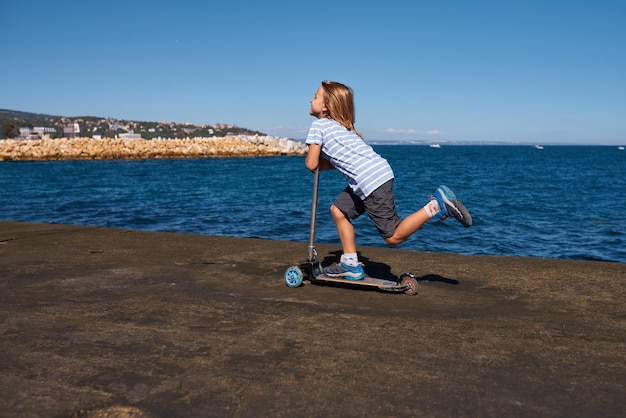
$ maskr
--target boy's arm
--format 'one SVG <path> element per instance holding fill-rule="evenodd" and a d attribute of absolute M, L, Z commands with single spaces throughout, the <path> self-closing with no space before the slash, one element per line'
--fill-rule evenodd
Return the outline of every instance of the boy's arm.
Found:
<path fill-rule="evenodd" d="M 325 170 L 334 169 L 334 166 L 327 160 L 321 156 L 321 145 L 311 144 L 309 147 L 305 162 L 306 168 L 313 172 L 318 168 L 321 170 Z"/>

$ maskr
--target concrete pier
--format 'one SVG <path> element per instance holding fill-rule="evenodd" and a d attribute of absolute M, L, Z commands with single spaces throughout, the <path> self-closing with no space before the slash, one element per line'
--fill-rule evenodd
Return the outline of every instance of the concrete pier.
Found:
<path fill-rule="evenodd" d="M 0 222 L 0 416 L 5 417 L 257 417 L 357 417 L 473 416 L 556 417 L 623 417 L 626 410 L 626 320 L 625 295 L 626 264 L 508 257 L 468 256 L 369 247 L 360 249 L 368 272 L 393 277 L 408 269 L 418 275 L 420 287 L 416 296 L 308 283 L 297 289 L 286 287 L 283 276 L 285 269 L 307 257 L 307 243 L 136 231 L 82 226 Z M 319 244 L 319 258 L 326 264 L 336 260 L 339 247 Z"/>

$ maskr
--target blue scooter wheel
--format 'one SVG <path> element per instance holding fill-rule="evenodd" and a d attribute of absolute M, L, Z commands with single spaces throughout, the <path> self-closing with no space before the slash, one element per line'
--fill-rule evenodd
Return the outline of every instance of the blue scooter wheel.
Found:
<path fill-rule="evenodd" d="M 288 268 L 285 274 L 285 279 L 287 286 L 294 288 L 300 286 L 303 280 L 303 273 L 299 267 L 295 266 Z"/>

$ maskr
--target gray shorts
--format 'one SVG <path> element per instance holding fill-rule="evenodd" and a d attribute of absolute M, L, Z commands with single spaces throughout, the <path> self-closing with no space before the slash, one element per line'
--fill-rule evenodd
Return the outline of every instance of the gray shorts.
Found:
<path fill-rule="evenodd" d="M 400 223 L 401 219 L 396 210 L 393 192 L 393 178 L 379 187 L 364 200 L 355 195 L 349 186 L 343 191 L 342 191 L 333 204 L 342 211 L 350 219 L 354 220 L 366 212 L 378 230 L 379 234 L 384 238 L 391 237 Z"/>

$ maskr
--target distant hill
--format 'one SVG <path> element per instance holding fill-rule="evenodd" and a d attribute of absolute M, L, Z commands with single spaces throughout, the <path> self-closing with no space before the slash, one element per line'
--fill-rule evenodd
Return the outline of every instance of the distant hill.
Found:
<path fill-rule="evenodd" d="M 140 134 L 143 139 L 166 138 L 221 137 L 235 135 L 264 135 L 266 134 L 229 124 L 199 125 L 187 123 L 138 121 L 90 116 L 78 116 L 72 117 L 41 114 L 4 109 L 0 109 L 0 125 L 2 125 L 2 138 L 11 138 L 19 135 L 19 128 L 31 128 L 39 127 L 48 128 L 51 137 L 64 137 L 64 128 L 78 124 L 80 132 L 77 136 L 86 137 L 92 137 L 96 136 L 112 138 L 119 134 L 128 133 Z"/>

